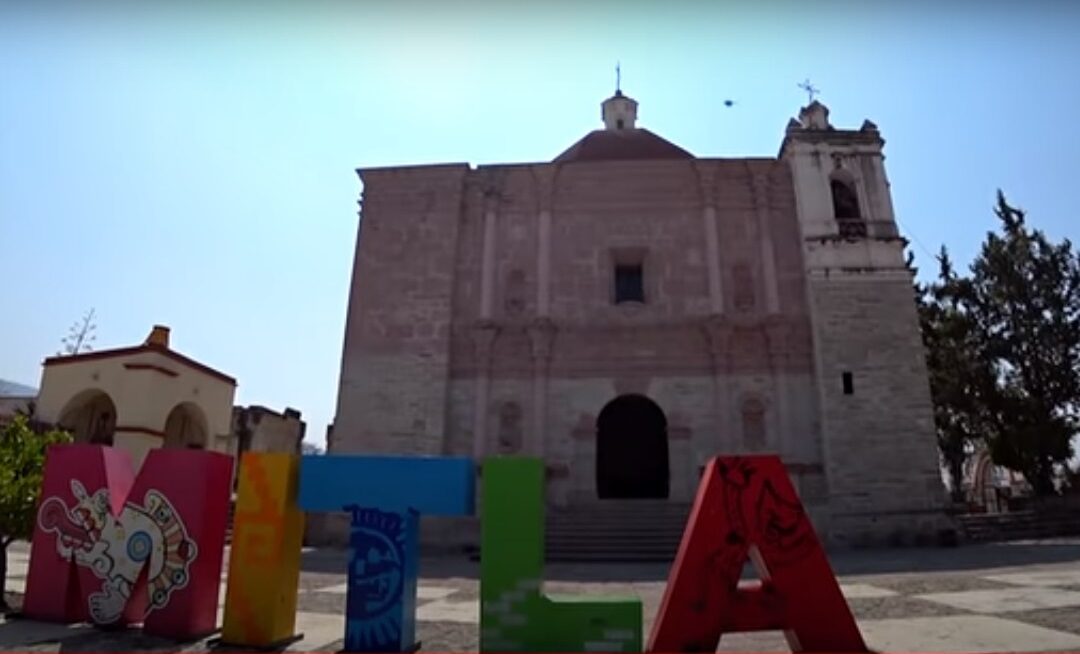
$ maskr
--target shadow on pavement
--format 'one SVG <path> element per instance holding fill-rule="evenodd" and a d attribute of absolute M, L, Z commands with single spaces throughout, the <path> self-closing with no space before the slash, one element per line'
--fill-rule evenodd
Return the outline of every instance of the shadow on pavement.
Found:
<path fill-rule="evenodd" d="M 898 548 L 833 550 L 829 552 L 829 560 L 835 572 L 841 576 L 898 574 L 926 572 L 958 572 L 1024 566 L 1080 562 L 1080 537 L 1033 541 L 973 544 L 949 548 Z M 545 578 L 550 581 L 587 582 L 633 582 L 666 581 L 670 571 L 670 563 L 566 563 L 558 562 L 545 565 Z M 479 579 L 480 564 L 463 554 L 433 554 L 422 557 L 419 576 L 426 579 Z M 347 563 L 347 551 L 343 549 L 312 549 L 303 554 L 301 566 L 305 573 L 343 574 Z"/>
<path fill-rule="evenodd" d="M 834 569 L 840 576 L 927 572 L 959 572 L 1010 567 L 1080 562 L 1080 538 L 1062 538 L 1034 541 L 1020 541 L 973 544 L 951 548 L 921 548 L 874 550 L 853 550 L 829 554 Z"/>

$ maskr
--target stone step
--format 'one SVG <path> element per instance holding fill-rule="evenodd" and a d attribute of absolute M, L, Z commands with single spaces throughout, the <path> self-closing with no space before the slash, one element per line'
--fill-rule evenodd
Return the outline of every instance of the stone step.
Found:
<path fill-rule="evenodd" d="M 1060 536 L 1080 535 L 1080 514 L 1068 511 L 1048 511 L 1042 512 L 1024 511 L 999 514 L 972 514 L 957 516 L 957 521 L 969 541 L 995 541 L 1022 540 Z"/>
<path fill-rule="evenodd" d="M 591 522 L 584 521 L 580 522 L 548 522 L 546 528 L 552 532 L 558 531 L 562 532 L 582 530 L 592 532 L 615 530 L 636 531 L 668 531 L 673 530 L 682 531 L 686 525 L 686 520 L 671 520 L 669 521 L 613 521 L 601 522 L 597 521 Z"/>
<path fill-rule="evenodd" d="M 691 509 L 689 504 L 664 501 L 627 501 L 606 501 L 596 504 L 549 510 L 546 521 L 546 559 L 550 561 L 571 562 L 577 561 L 670 562 L 676 555 Z"/>

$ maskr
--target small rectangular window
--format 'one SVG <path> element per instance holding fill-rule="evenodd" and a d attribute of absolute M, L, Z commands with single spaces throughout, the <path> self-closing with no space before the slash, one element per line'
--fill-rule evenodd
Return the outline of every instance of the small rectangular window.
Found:
<path fill-rule="evenodd" d="M 842 377 L 843 393 L 846 395 L 853 395 L 853 374 L 850 372 L 843 372 Z"/>
<path fill-rule="evenodd" d="M 615 268 L 615 303 L 633 302 L 644 303 L 643 272 L 642 265 L 617 264 Z"/>

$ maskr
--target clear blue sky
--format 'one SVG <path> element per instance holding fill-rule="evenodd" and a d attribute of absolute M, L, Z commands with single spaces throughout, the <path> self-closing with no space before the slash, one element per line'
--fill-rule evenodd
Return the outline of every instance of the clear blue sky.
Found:
<path fill-rule="evenodd" d="M 1054 237 L 1080 237 L 1075 206 L 1080 145 L 1080 4 L 1065 2 L 777 2 L 601 2 L 481 2 L 111 3 L 7 2 L 0 6 L 0 274 L 4 282 L 0 339 L 0 377 L 37 386 L 42 358 L 55 353 L 70 324 L 91 306 L 98 312 L 98 349 L 140 343 L 155 322 L 172 326 L 174 348 L 239 378 L 237 403 L 299 408 L 309 424 L 308 440 L 321 444 L 334 409 L 357 218 L 357 167 L 436 162 L 494 163 L 549 160 L 599 122 L 599 103 L 613 91 L 615 61 L 622 61 L 624 91 L 640 102 L 640 123 L 700 156 L 775 156 L 788 120 L 807 99 L 795 84 L 811 77 L 838 126 L 857 127 L 868 117 L 883 130 L 897 216 L 925 271 L 931 267 L 925 252 L 946 243 L 965 264 L 994 220 L 991 210 L 998 186 Z"/>

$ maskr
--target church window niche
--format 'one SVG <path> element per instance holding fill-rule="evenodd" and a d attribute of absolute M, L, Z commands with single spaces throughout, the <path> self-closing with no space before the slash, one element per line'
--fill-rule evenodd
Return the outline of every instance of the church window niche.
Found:
<path fill-rule="evenodd" d="M 505 288 L 505 298 L 504 302 L 505 310 L 508 316 L 518 316 L 523 313 L 525 306 L 525 272 L 519 269 L 514 269 L 508 275 Z"/>
<path fill-rule="evenodd" d="M 754 452 L 764 450 L 766 442 L 766 428 L 765 417 L 766 411 L 764 403 L 759 398 L 749 398 L 743 402 L 741 412 L 744 449 Z"/>
<path fill-rule="evenodd" d="M 644 292 L 644 277 L 642 264 L 617 263 L 615 267 L 615 304 L 630 303 L 644 303 L 645 299 Z"/>
<path fill-rule="evenodd" d="M 734 294 L 734 305 L 737 312 L 746 312 L 752 310 L 755 304 L 755 292 L 753 278 L 750 267 L 744 263 L 740 263 L 735 265 L 732 271 Z"/>
<path fill-rule="evenodd" d="M 842 373 L 842 387 L 844 395 L 851 395 L 854 393 L 853 380 L 853 375 L 850 371 L 846 371 Z"/>
<path fill-rule="evenodd" d="M 498 451 L 503 454 L 513 454 L 520 451 L 523 437 L 522 428 L 522 410 L 519 404 L 515 402 L 507 402 L 501 405 L 499 412 L 498 443 Z"/>
<path fill-rule="evenodd" d="M 833 205 L 834 215 L 839 227 L 840 235 L 845 238 L 866 237 L 866 224 L 862 216 L 857 193 L 855 189 L 854 180 L 845 179 L 835 175 L 830 181 L 830 186 Z"/>

